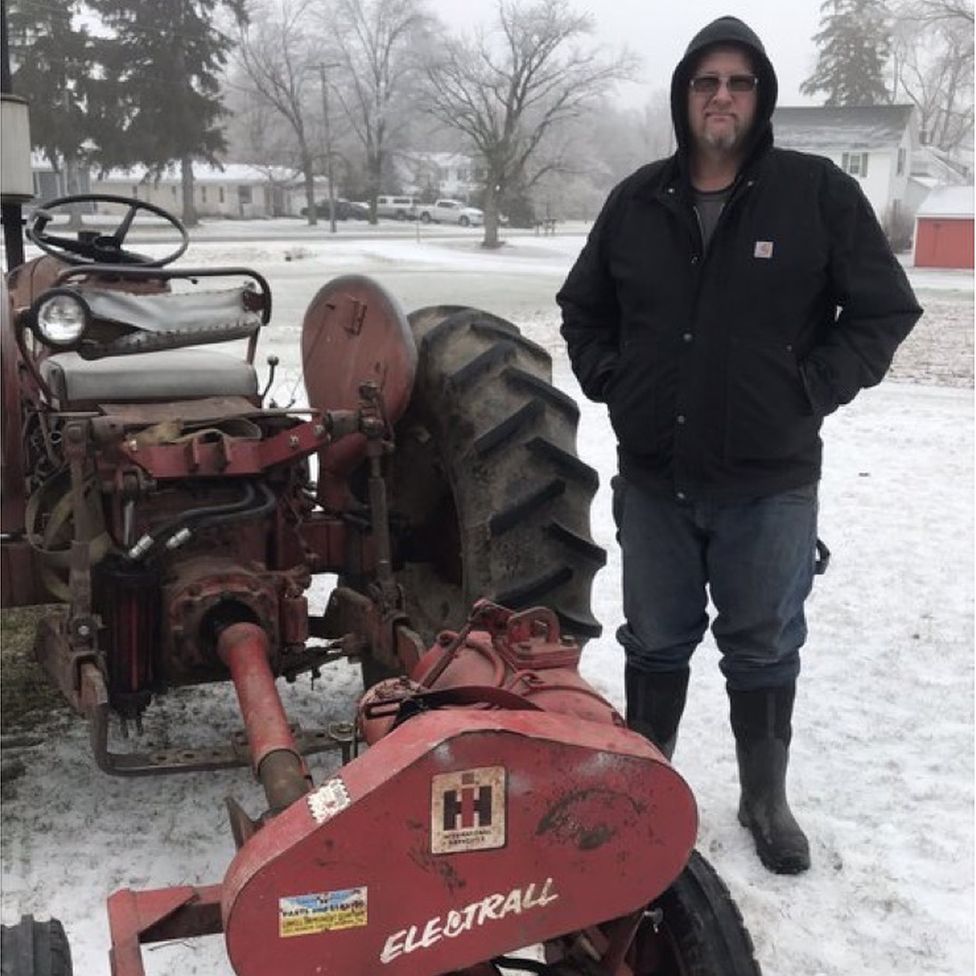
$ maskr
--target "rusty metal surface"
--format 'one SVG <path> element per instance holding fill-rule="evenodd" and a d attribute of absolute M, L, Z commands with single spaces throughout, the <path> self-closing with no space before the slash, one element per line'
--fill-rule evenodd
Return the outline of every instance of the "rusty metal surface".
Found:
<path fill-rule="evenodd" d="M 383 396 L 389 424 L 393 423 L 403 414 L 409 401 L 416 368 L 417 352 L 409 325 L 396 300 L 378 283 L 361 275 L 347 275 L 328 282 L 312 299 L 303 321 L 302 348 L 303 376 L 310 406 L 321 410 L 356 409 L 360 401 L 359 388 L 364 383 L 375 382 Z M 319 458 L 323 475 L 341 481 L 365 457 L 365 437 L 354 435 L 334 445 Z"/>
<path fill-rule="evenodd" d="M 237 613 L 245 612 L 267 633 L 275 652 L 279 647 L 279 592 L 282 574 L 263 572 L 255 561 L 260 556 L 243 546 L 236 556 L 230 552 L 216 556 L 196 556 L 175 562 L 170 568 L 172 579 L 163 588 L 164 624 L 161 637 L 166 682 L 172 684 L 195 683 L 201 681 L 226 679 L 227 671 L 217 655 L 215 646 L 207 631 L 209 617 L 225 608 L 238 607 Z"/>
<path fill-rule="evenodd" d="M 309 776 L 292 735 L 269 662 L 269 637 L 260 627 L 247 623 L 239 623 L 228 627 L 220 634 L 217 643 L 217 654 L 229 668 L 246 728 L 253 770 L 264 788 L 271 810 L 277 811 L 286 807 L 308 791 Z"/>
<path fill-rule="evenodd" d="M 5 539 L 0 544 L 0 608 L 24 606 L 46 602 L 50 599 L 43 584 L 36 578 L 34 554 L 28 542 L 23 539 Z"/>
<path fill-rule="evenodd" d="M 402 600 L 387 602 L 381 594 L 367 596 L 346 586 L 337 586 L 331 593 L 323 624 L 333 633 L 350 635 L 357 646 L 353 653 L 368 654 L 390 671 L 409 670 L 418 659 L 423 649 L 419 637 L 406 626 L 406 615 L 401 608 Z"/>
<path fill-rule="evenodd" d="M 99 768 L 110 775 L 131 776 L 166 775 L 251 767 L 251 758 L 246 732 L 240 729 L 223 742 L 197 743 L 146 752 L 113 753 L 108 748 L 108 708 L 106 699 L 104 708 L 97 710 L 91 717 L 90 735 L 93 755 Z M 345 723 L 337 723 L 326 728 L 305 729 L 293 723 L 289 725 L 297 750 L 304 756 L 335 750 L 346 752 L 351 738 Z"/>
<path fill-rule="evenodd" d="M 262 976 L 274 972 L 313 976 L 328 959 L 328 972 L 431 976 L 471 966 L 509 951 L 641 909 L 676 879 L 692 850 L 697 824 L 694 800 L 685 782 L 642 737 L 613 725 L 536 712 L 481 712 L 467 709 L 431 712 L 410 720 L 254 835 L 241 849 L 225 876 L 222 909 L 230 959 L 239 976 Z"/>
<path fill-rule="evenodd" d="M 572 715 L 588 721 L 624 725 L 623 717 L 578 674 L 580 648 L 572 639 L 562 638 L 555 613 L 546 608 L 534 608 L 517 613 L 485 601 L 479 601 L 473 609 L 468 625 L 456 634 L 445 632 L 440 643 L 429 651 L 409 675 L 414 681 L 430 689 L 443 690 L 469 687 L 498 688 L 546 711 Z"/>
<path fill-rule="evenodd" d="M 0 396 L 3 400 L 0 415 L 0 528 L 5 533 L 20 534 L 24 529 L 26 500 L 24 446 L 22 442 L 23 428 L 18 344 L 15 338 L 11 298 L 5 282 L 0 285 Z"/>
<path fill-rule="evenodd" d="M 155 478 L 183 478 L 190 475 L 199 477 L 256 475 L 276 465 L 298 460 L 325 447 L 331 439 L 323 419 L 316 417 L 261 440 L 223 436 L 217 437 L 191 437 L 174 444 L 165 443 L 141 445 L 135 437 L 119 443 L 119 454 L 129 462 L 140 467 Z"/>
<path fill-rule="evenodd" d="M 139 944 L 214 934 L 221 932 L 220 905 L 220 885 L 202 887 L 180 887 L 138 892 L 126 889 L 116 892 L 109 898 L 107 906 L 112 944 L 110 952 L 111 976 L 146 976 Z"/>
<path fill-rule="evenodd" d="M 72 621 L 69 607 L 51 607 L 43 619 L 39 622 L 35 639 L 35 655 L 54 685 L 73 709 L 84 715 L 86 708 L 86 675 L 96 675 L 103 692 L 104 687 L 98 667 L 98 653 L 86 645 L 78 646 L 76 639 L 77 627 L 91 626 L 83 621 Z"/>

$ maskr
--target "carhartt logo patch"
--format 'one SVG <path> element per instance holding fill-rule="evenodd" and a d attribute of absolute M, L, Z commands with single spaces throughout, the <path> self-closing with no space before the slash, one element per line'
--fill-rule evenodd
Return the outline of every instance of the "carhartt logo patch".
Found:
<path fill-rule="evenodd" d="M 754 258 L 769 259 L 773 256 L 774 245 L 772 241 L 756 241 L 754 251 Z"/>

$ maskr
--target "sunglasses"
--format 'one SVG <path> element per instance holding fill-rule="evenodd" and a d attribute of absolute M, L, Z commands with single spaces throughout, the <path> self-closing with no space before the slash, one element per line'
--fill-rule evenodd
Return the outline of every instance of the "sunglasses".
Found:
<path fill-rule="evenodd" d="M 694 76 L 689 83 L 691 90 L 697 94 L 713 96 L 717 93 L 722 83 L 725 82 L 728 92 L 736 94 L 751 92 L 758 86 L 758 79 L 755 75 L 747 74 L 734 74 L 729 76 L 709 75 Z"/>

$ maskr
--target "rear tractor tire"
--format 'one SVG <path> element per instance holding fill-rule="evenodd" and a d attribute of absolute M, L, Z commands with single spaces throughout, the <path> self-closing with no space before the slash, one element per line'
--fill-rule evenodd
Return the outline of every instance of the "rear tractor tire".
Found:
<path fill-rule="evenodd" d="M 397 426 L 391 485 L 391 509 L 394 525 L 406 528 L 399 538 L 397 576 L 404 590 L 411 623 L 429 645 L 440 631 L 462 627 L 474 602 L 482 596 L 515 610 L 543 604 L 557 612 L 564 633 L 583 641 L 598 635 L 602 628 L 590 611 L 592 577 L 605 562 L 606 552 L 591 540 L 588 510 L 599 482 L 596 472 L 577 457 L 575 444 L 579 410 L 574 400 L 551 385 L 551 357 L 542 347 L 524 338 L 513 324 L 478 309 L 444 306 L 422 309 L 409 316 L 419 352 L 417 374 L 410 404 Z"/>
<path fill-rule="evenodd" d="M 30 915 L 24 915 L 18 925 L 0 927 L 0 976 L 73 976 L 70 948 L 62 923 L 53 918 L 45 922 L 37 921 Z"/>

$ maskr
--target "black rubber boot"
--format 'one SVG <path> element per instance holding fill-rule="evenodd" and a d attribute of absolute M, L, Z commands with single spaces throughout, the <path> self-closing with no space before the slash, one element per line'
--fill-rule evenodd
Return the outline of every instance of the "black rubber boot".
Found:
<path fill-rule="evenodd" d="M 659 748 L 670 761 L 675 749 L 678 725 L 684 709 L 690 672 L 689 668 L 668 672 L 648 672 L 639 670 L 628 663 L 625 668 L 626 720 L 629 728 L 641 734 Z"/>
<path fill-rule="evenodd" d="M 799 874 L 811 866 L 808 840 L 790 810 L 786 796 L 785 785 L 791 732 L 791 720 L 795 691 L 795 683 L 786 686 L 742 692 L 729 690 L 731 724 L 735 737 L 741 789 L 741 797 L 738 816 L 740 823 L 752 832 L 761 862 L 772 872 L 780 874 Z"/>

